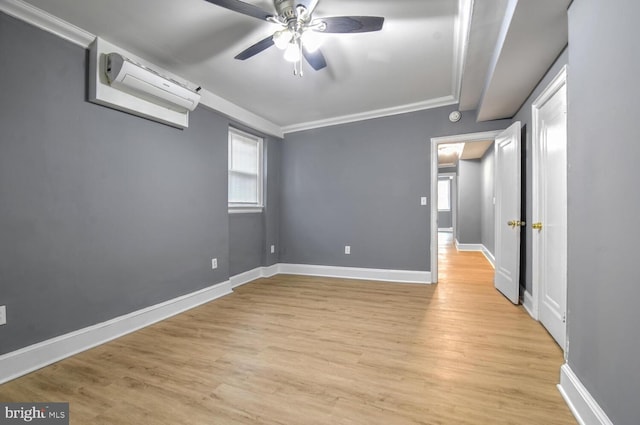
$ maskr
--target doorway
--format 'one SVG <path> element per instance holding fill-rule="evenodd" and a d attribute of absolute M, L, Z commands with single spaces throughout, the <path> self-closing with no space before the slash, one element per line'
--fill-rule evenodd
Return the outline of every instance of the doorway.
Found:
<path fill-rule="evenodd" d="M 438 149 L 440 145 L 449 144 L 467 143 L 493 141 L 502 131 L 489 131 L 485 132 L 473 133 L 433 138 L 431 140 L 431 207 L 430 248 L 430 256 L 431 278 L 432 283 L 438 283 L 438 248 L 439 244 L 438 229 L 438 176 L 439 172 L 438 163 Z M 452 225 L 452 242 L 456 243 L 454 238 L 459 233 L 455 221 Z M 458 216 L 457 220 L 459 221 L 460 208 L 457 208 Z M 452 197 L 456 197 L 455 193 Z"/>

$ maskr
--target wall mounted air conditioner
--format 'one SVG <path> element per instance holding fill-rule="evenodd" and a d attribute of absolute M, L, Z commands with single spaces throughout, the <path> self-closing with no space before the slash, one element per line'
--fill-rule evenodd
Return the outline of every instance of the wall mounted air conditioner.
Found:
<path fill-rule="evenodd" d="M 113 52 L 105 55 L 104 67 L 108 82 L 113 87 L 128 92 L 151 102 L 156 103 L 178 112 L 193 111 L 200 101 L 200 95 L 186 86 L 155 71 L 133 61 L 118 53 Z"/>
<path fill-rule="evenodd" d="M 189 115 L 197 106 L 201 98 L 197 85 L 152 64 L 128 51 L 97 37 L 89 47 L 89 63 L 88 100 L 94 103 L 178 128 L 183 129 L 189 127 Z"/>

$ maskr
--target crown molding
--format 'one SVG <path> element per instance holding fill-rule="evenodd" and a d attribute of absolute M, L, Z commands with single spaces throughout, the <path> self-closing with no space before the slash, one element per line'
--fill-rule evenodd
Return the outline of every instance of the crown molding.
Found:
<path fill-rule="evenodd" d="M 284 134 L 330 126 L 401 114 L 456 104 L 459 102 L 465 59 L 467 55 L 469 37 L 474 0 L 458 0 L 458 15 L 455 23 L 454 40 L 454 49 L 452 73 L 451 95 L 420 102 L 343 116 L 291 125 L 282 127 L 282 131 Z"/>
<path fill-rule="evenodd" d="M 280 138 L 284 137 L 283 129 L 278 125 L 260 116 L 209 91 L 205 87 L 200 91 L 201 97 L 201 104 L 233 120 L 250 127 L 254 130 L 273 136 Z"/>
<path fill-rule="evenodd" d="M 471 9 L 474 0 L 459 0 L 459 15 L 456 24 L 456 33 L 454 39 L 454 59 L 452 81 L 452 94 L 442 97 L 414 103 L 302 123 L 282 127 L 235 104 L 203 88 L 201 104 L 234 120 L 270 135 L 281 137 L 289 133 L 330 126 L 344 124 L 446 106 L 458 103 L 464 60 L 466 53 L 471 14 Z M 0 0 L 0 11 L 33 25 L 82 47 L 87 48 L 97 36 L 21 0 Z"/>
<path fill-rule="evenodd" d="M 96 39 L 95 35 L 44 11 L 21 0 L 0 0 L 0 11 L 82 47 L 87 48 Z M 201 93 L 202 97 L 201 105 L 205 106 L 234 120 L 272 136 L 283 137 L 282 129 L 277 125 L 251 112 L 208 91 L 204 88 Z"/>
<path fill-rule="evenodd" d="M 95 38 L 94 35 L 74 25 L 20 0 L 0 0 L 0 10 L 5 13 L 69 41 L 86 49 Z"/>
<path fill-rule="evenodd" d="M 432 99 L 425 101 L 376 110 L 330 118 L 322 120 L 314 121 L 286 126 L 282 128 L 284 134 L 324 127 L 361 121 L 371 119 L 401 114 L 456 104 L 457 100 L 454 96 L 449 95 L 443 97 Z"/>

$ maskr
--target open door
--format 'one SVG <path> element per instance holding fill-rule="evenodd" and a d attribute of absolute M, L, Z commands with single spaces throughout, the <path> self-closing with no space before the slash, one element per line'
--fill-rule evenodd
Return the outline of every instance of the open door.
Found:
<path fill-rule="evenodd" d="M 538 305 L 538 317 L 540 321 L 564 350 L 566 341 L 567 260 L 567 92 L 565 67 L 533 104 L 533 139 L 532 143 L 533 157 L 533 238 L 532 279 L 534 292 L 534 308 Z"/>
<path fill-rule="evenodd" d="M 495 287 L 514 304 L 519 304 L 520 227 L 526 225 L 521 220 L 521 124 L 519 120 L 497 136 L 495 142 L 496 157 L 495 194 L 496 198 L 495 223 L 496 240 L 495 255 Z"/>

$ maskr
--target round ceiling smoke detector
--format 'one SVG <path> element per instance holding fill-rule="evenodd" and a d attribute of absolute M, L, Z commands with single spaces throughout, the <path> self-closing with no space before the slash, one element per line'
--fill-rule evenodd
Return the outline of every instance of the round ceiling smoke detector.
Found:
<path fill-rule="evenodd" d="M 458 111 L 454 111 L 449 114 L 449 120 L 454 123 L 459 121 L 461 118 L 461 113 Z"/>

